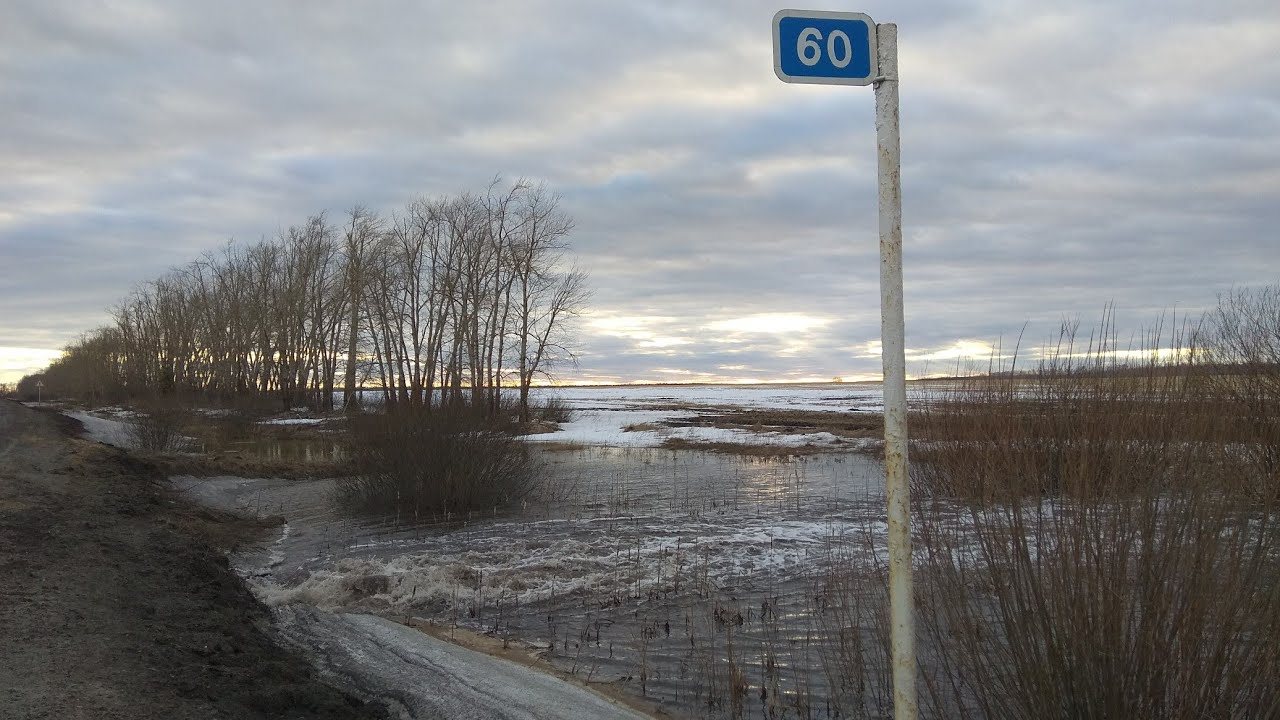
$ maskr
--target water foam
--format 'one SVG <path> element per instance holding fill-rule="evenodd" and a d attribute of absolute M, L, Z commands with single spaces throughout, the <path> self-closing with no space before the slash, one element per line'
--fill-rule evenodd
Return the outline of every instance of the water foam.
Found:
<path fill-rule="evenodd" d="M 254 579 L 259 593 L 270 606 L 299 601 L 323 608 L 415 614 L 457 613 L 475 605 L 526 605 L 562 602 L 603 603 L 629 596 L 685 591 L 708 592 L 745 583 L 764 584 L 810 572 L 835 548 L 865 544 L 867 536 L 882 537 L 887 529 L 882 521 L 806 520 L 735 517 L 712 522 L 643 516 L 493 524 L 483 529 L 418 540 L 409 548 L 404 540 L 361 543 L 361 557 L 343 557 L 300 572 L 291 581 L 281 553 L 271 552 L 265 572 Z M 276 546 L 288 539 L 287 526 Z"/>

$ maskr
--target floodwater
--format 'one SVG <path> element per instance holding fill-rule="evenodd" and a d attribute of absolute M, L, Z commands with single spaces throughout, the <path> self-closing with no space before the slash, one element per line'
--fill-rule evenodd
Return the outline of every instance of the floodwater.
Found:
<path fill-rule="evenodd" d="M 203 452 L 238 452 L 261 460 L 304 463 L 333 462 L 343 460 L 346 451 L 338 440 L 326 441 L 310 438 L 272 438 L 232 441 L 216 444 L 205 444 L 199 449 Z"/>
<path fill-rule="evenodd" d="M 542 451 L 550 472 L 536 495 L 515 508 L 421 523 L 354 521 L 332 506 L 332 481 L 303 482 L 228 478 L 178 481 L 208 502 L 287 519 L 276 541 L 235 559 L 259 595 L 270 604 L 301 602 L 323 608 L 373 613 L 399 619 L 414 617 L 494 635 L 537 650 L 559 668 L 594 682 L 615 683 L 683 715 L 699 717 L 819 717 L 861 715 L 866 709 L 842 706 L 830 682 L 849 632 L 875 633 L 847 613 L 828 612 L 843 599 L 834 598 L 833 564 L 872 570 L 884 546 L 883 469 L 874 457 L 853 452 L 766 459 L 653 448 L 586 447 L 571 451 Z"/>

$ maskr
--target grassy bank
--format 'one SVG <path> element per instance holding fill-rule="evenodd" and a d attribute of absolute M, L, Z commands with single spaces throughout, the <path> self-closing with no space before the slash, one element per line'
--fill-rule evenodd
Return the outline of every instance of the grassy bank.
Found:
<path fill-rule="evenodd" d="M 368 706 L 319 680 L 307 660 L 281 649 L 269 631 L 270 615 L 228 566 L 225 550 L 263 530 L 262 524 L 195 507 L 171 492 L 158 468 L 125 451 L 66 438 L 69 419 L 0 401 L 0 445 L 7 461 L 0 471 L 0 640 L 0 693 L 4 717 L 126 718 L 151 719 L 185 717 L 288 718 L 386 718 L 383 708 Z"/>
<path fill-rule="evenodd" d="M 974 378 L 929 398 L 914 421 L 913 480 L 917 541 L 919 630 L 927 650 L 920 660 L 926 704 L 935 716 L 1103 718 L 1275 717 L 1280 711 L 1280 574 L 1280 492 L 1271 451 L 1280 441 L 1274 419 L 1252 409 L 1273 407 L 1269 386 L 1252 375 L 1274 373 L 1274 365 L 1234 366 L 1229 373 L 1187 333 L 1163 348 L 1151 341 L 1140 354 L 1118 353 L 1105 328 L 1083 344 L 1067 333 L 1030 372 Z"/>

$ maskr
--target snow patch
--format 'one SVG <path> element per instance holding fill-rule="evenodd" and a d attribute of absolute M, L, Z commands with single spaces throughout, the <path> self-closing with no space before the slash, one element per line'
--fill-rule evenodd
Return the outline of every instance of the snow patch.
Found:
<path fill-rule="evenodd" d="M 85 430 L 85 436 L 95 441 L 123 448 L 129 448 L 133 446 L 128 420 L 117 419 L 131 415 L 125 411 L 121 411 L 112 418 L 107 418 L 81 411 L 65 411 L 64 414 L 81 422 Z"/>
<path fill-rule="evenodd" d="M 506 660 L 489 656 L 440 640 L 390 620 L 368 615 L 320 612 L 310 608 L 293 606 L 276 609 L 276 626 L 289 643 L 316 658 L 326 674 L 339 676 L 363 695 L 394 703 L 397 716 L 410 719 L 447 718 L 462 720 L 527 720 L 531 718 L 558 718 L 562 720 L 649 720 L 646 716 L 612 702 L 584 688 Z"/>

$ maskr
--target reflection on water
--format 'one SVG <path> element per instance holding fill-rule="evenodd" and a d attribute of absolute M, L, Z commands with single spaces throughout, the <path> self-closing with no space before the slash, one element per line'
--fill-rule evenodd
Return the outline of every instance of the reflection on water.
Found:
<path fill-rule="evenodd" d="M 237 559 L 267 602 L 303 601 L 321 606 L 425 618 L 532 643 L 558 666 L 592 681 L 617 682 L 695 716 L 764 716 L 823 717 L 835 710 L 825 671 L 857 616 L 838 616 L 829 569 L 834 559 L 870 568 L 872 549 L 884 547 L 882 469 L 874 459 L 854 453 L 767 459 L 657 449 L 585 448 L 570 452 L 545 452 L 550 476 L 535 495 L 513 510 L 477 513 L 434 526 L 408 527 L 352 520 L 330 507 L 331 485 L 326 482 L 220 480 L 190 483 L 195 494 L 257 512 L 283 515 L 289 520 L 278 542 Z"/>
<path fill-rule="evenodd" d="M 270 461 L 309 463 L 336 462 L 345 458 L 345 451 L 340 443 L 333 440 L 310 438 L 282 437 L 284 438 L 260 438 L 233 440 L 215 443 L 205 442 L 201 448 L 201 452 L 212 452 L 235 453 L 261 460 Z"/>

